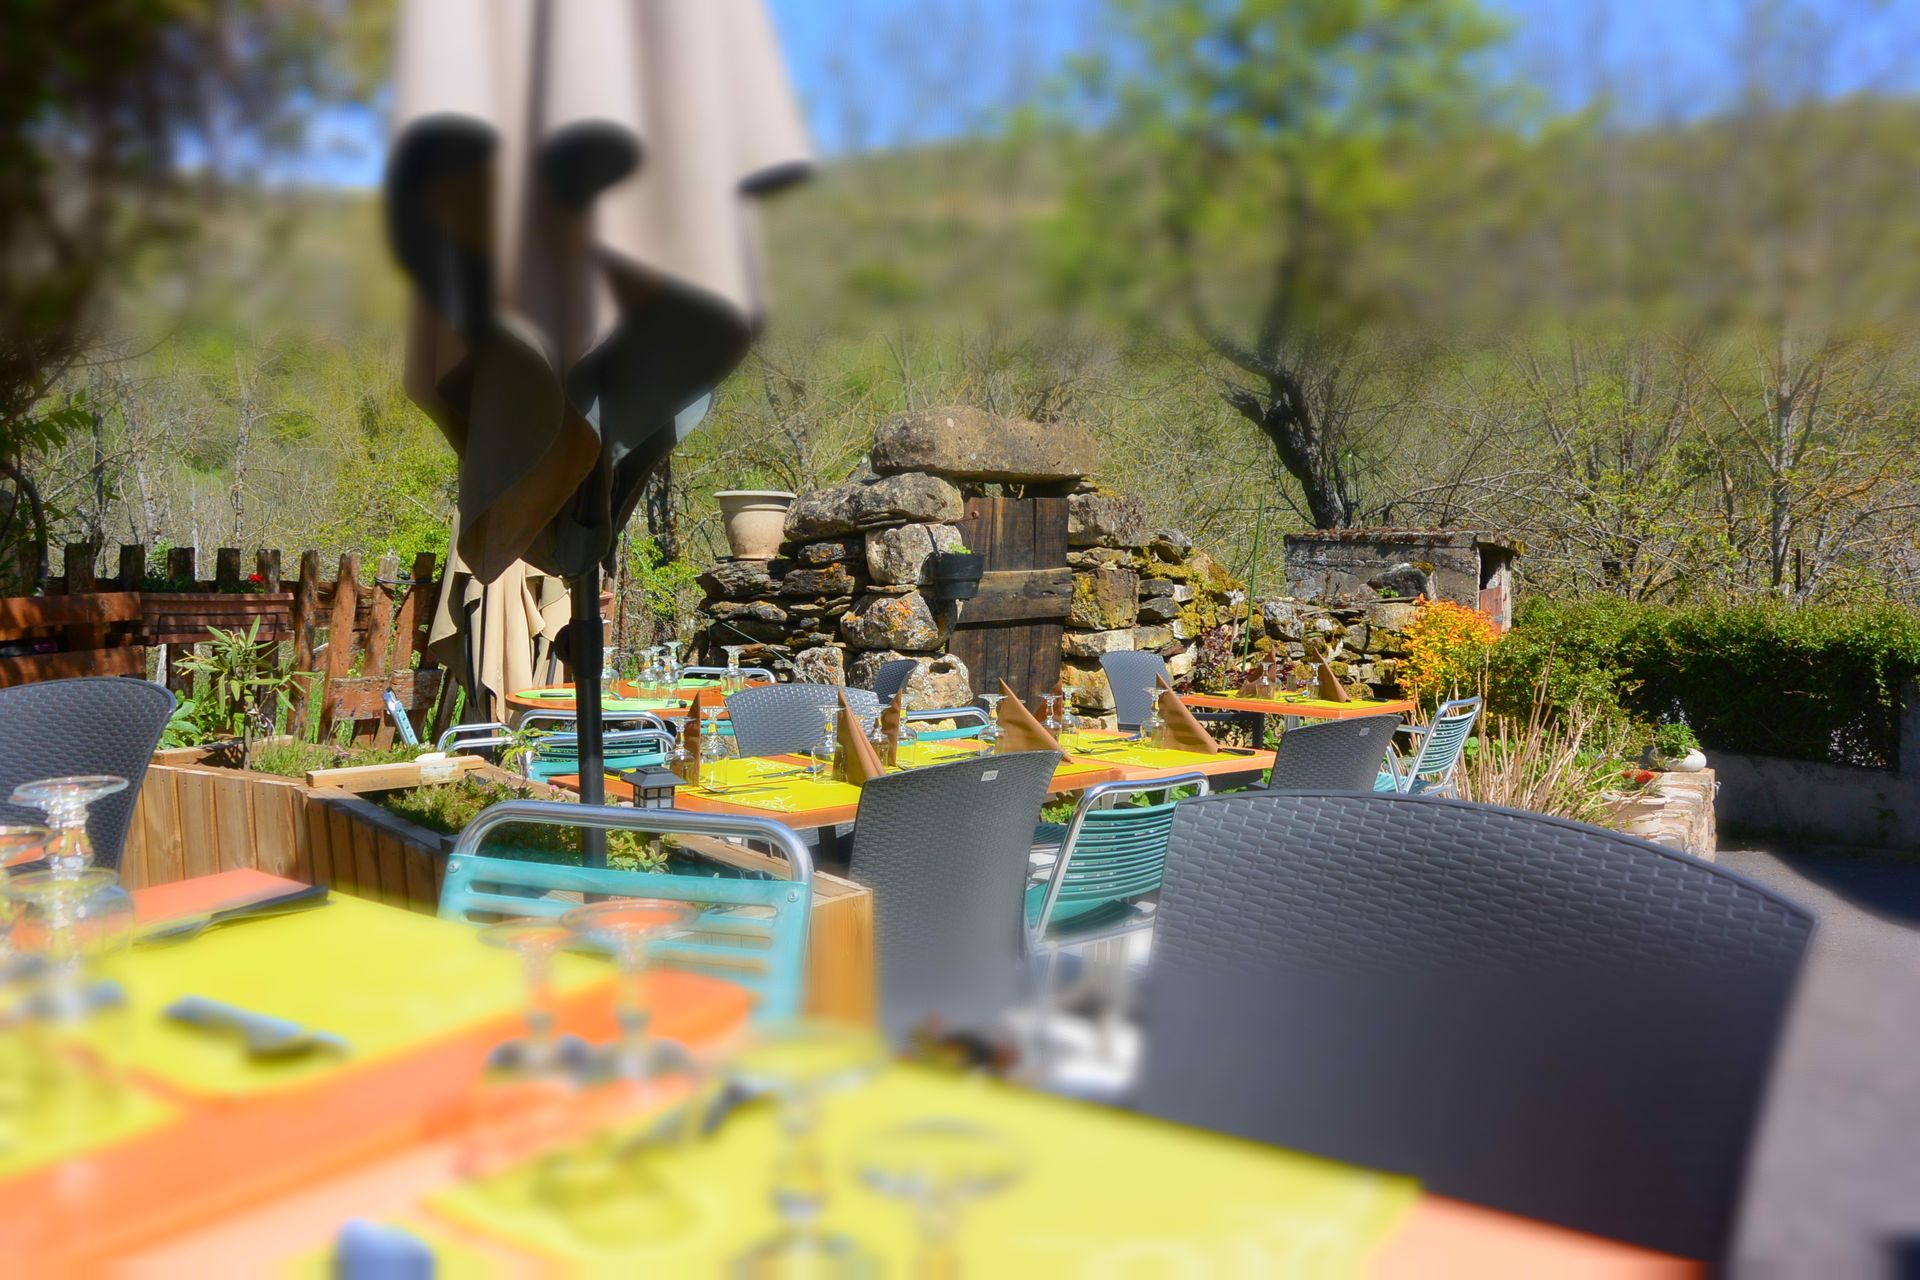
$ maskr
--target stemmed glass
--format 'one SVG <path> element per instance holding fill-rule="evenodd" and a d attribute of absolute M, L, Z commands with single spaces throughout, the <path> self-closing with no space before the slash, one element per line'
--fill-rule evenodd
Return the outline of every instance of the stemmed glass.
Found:
<path fill-rule="evenodd" d="M 980 694 L 981 701 L 985 702 L 988 715 L 988 723 L 981 729 L 980 740 L 983 745 L 982 755 L 992 755 L 997 749 L 1000 736 L 1000 730 L 998 718 L 998 707 L 1006 695 L 994 693 Z"/>
<path fill-rule="evenodd" d="M 702 763 L 702 780 L 710 790 L 719 790 L 723 784 L 718 764 L 728 757 L 729 752 L 726 740 L 720 733 L 720 720 L 725 708 L 718 706 L 704 706 L 700 708 L 701 720 L 701 737 L 700 752 Z"/>
<path fill-rule="evenodd" d="M 683 669 L 678 658 L 678 651 L 682 642 L 668 641 L 663 644 L 667 651 L 662 679 L 670 691 L 678 688 L 683 674 Z"/>
<path fill-rule="evenodd" d="M 828 782 L 833 780 L 834 765 L 838 748 L 838 707 L 823 708 L 823 725 L 822 736 L 813 751 L 814 764 L 813 769 L 816 781 Z"/>
<path fill-rule="evenodd" d="M 1149 687 L 1146 691 L 1149 700 L 1147 710 L 1137 734 L 1137 740 L 1148 745 L 1157 745 L 1165 727 L 1165 723 L 1160 713 L 1159 705 L 1160 691 L 1157 685 Z"/>
<path fill-rule="evenodd" d="M 15 943 L 42 960 L 38 998 L 42 1012 L 59 1021 L 77 1020 L 92 1010 L 122 1003 L 120 989 L 110 981 L 92 982 L 88 968 L 123 948 L 130 941 L 135 917 L 131 896 L 119 886 L 117 873 L 107 868 L 82 867 L 69 871 L 40 871 L 9 877 L 4 891 L 16 917 L 12 932 Z"/>
<path fill-rule="evenodd" d="M 953 1277 L 960 1273 L 956 1239 L 961 1209 L 967 1202 L 1001 1191 L 1019 1177 L 1025 1166 L 1023 1154 L 1012 1142 L 991 1130 L 956 1120 L 931 1119 L 904 1124 L 868 1139 L 854 1160 L 857 1173 L 873 1190 L 909 1201 L 914 1209 L 920 1242 L 915 1274 L 922 1277 Z"/>
<path fill-rule="evenodd" d="M 51 837 L 51 830 L 43 825 L 27 824 L 0 824 L 0 966 L 4 966 L 11 953 L 11 924 L 14 914 L 12 901 L 4 895 L 10 874 L 9 869 L 12 865 L 44 856 Z"/>
<path fill-rule="evenodd" d="M 574 940 L 573 932 L 555 919 L 523 918 L 503 921 L 484 927 L 479 936 L 484 944 L 516 953 L 521 959 L 527 998 L 524 1038 L 497 1045 L 490 1056 L 489 1067 L 508 1073 L 538 1077 L 564 1074 L 578 1068 L 585 1054 L 585 1044 L 574 1037 L 560 1037 L 555 1034 L 555 998 L 552 982 L 553 956 Z"/>
<path fill-rule="evenodd" d="M 750 1095 L 772 1094 L 779 1100 L 782 1146 L 771 1175 L 771 1197 L 783 1223 L 779 1232 L 737 1259 L 733 1274 L 753 1276 L 791 1273 L 860 1274 L 865 1259 L 851 1239 L 822 1232 L 819 1225 L 827 1203 L 828 1175 L 816 1139 L 823 1096 L 853 1087 L 875 1072 L 884 1060 L 884 1046 L 876 1033 L 866 1029 L 818 1022 L 798 1022 L 769 1031 L 736 1057 L 730 1070 L 735 1082 Z"/>
<path fill-rule="evenodd" d="M 644 651 L 644 663 L 639 673 L 638 680 L 642 694 L 649 697 L 658 694 L 661 676 L 660 650 L 658 646 L 649 646 Z"/>
<path fill-rule="evenodd" d="M 727 665 L 724 681 L 723 690 L 729 693 L 738 692 L 743 688 L 745 683 L 740 666 L 740 653 L 743 646 L 735 645 L 722 646 L 727 656 Z"/>
<path fill-rule="evenodd" d="M 108 775 L 78 775 L 34 781 L 18 786 L 10 797 L 12 803 L 45 810 L 53 833 L 48 866 L 57 875 L 71 875 L 91 865 L 92 849 L 87 833 L 87 810 L 91 803 L 125 789 L 128 784 L 125 778 Z"/>
<path fill-rule="evenodd" d="M 564 925 L 612 956 L 620 975 L 620 997 L 616 1013 L 621 1037 L 609 1060 L 611 1076 L 643 1082 L 655 1075 L 659 1056 L 646 1034 L 649 1016 L 645 979 L 649 947 L 665 934 L 686 928 L 696 913 L 688 903 L 663 899 L 623 898 L 576 907 L 561 918 Z"/>
<path fill-rule="evenodd" d="M 1043 727 L 1050 733 L 1057 737 L 1062 725 L 1056 715 L 1056 708 L 1061 699 L 1058 693 L 1049 693 L 1043 697 L 1043 708 L 1044 714 Z"/>
<path fill-rule="evenodd" d="M 1059 736 L 1063 746 L 1070 747 L 1078 745 L 1082 727 L 1081 722 L 1074 710 L 1072 694 L 1068 693 L 1062 698 L 1062 708 L 1059 724 Z"/>

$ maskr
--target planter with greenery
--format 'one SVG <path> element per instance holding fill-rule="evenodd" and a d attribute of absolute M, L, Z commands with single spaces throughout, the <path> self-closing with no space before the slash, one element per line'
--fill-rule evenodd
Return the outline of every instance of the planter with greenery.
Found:
<path fill-rule="evenodd" d="M 1649 749 L 1654 766 L 1665 771 L 1678 772 L 1697 772 L 1706 768 L 1706 758 L 1692 729 L 1683 722 L 1667 721 L 1657 726 L 1653 732 L 1651 745 Z"/>
<path fill-rule="evenodd" d="M 956 544 L 950 548 L 933 553 L 928 559 L 928 576 L 931 588 L 929 593 L 938 599 L 960 601 L 975 598 L 984 572 L 984 557 L 971 551 L 962 544 Z"/>

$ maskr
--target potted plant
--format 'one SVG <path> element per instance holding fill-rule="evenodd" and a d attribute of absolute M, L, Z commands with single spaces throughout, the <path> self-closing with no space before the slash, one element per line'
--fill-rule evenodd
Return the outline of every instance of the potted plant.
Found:
<path fill-rule="evenodd" d="M 952 547 L 936 551 L 929 559 L 929 577 L 933 594 L 938 598 L 951 601 L 962 601 L 976 597 L 984 570 L 984 557 L 971 551 L 962 543 L 955 543 Z"/>
<path fill-rule="evenodd" d="M 1697 772 L 1706 768 L 1706 758 L 1700 748 L 1697 737 L 1688 725 L 1678 722 L 1663 722 L 1654 731 L 1652 746 L 1654 762 L 1661 770 L 1681 772 Z"/>
<path fill-rule="evenodd" d="M 718 492 L 714 495 L 720 507 L 726 534 L 733 557 L 739 560 L 770 560 L 775 557 L 783 538 L 786 516 L 796 496 L 793 492 L 766 490 L 731 490 Z"/>

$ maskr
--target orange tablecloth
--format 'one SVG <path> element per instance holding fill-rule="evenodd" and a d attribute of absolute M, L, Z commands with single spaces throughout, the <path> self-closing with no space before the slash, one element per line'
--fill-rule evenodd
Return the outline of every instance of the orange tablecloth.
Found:
<path fill-rule="evenodd" d="M 1185 694 L 1180 696 L 1183 704 L 1196 709 L 1237 711 L 1313 719 L 1339 720 L 1386 714 L 1408 714 L 1417 706 L 1411 699 L 1371 700 L 1349 703 L 1335 703 L 1317 699 L 1286 700 L 1243 697 L 1237 695 Z"/>
<path fill-rule="evenodd" d="M 351 1063 L 308 1084 L 237 1098 L 170 1097 L 182 1109 L 178 1120 L 87 1156 L 0 1180 L 0 1255 L 14 1274 L 63 1274 L 338 1174 L 361 1163 L 459 1129 L 468 1114 L 489 1050 L 521 1032 L 516 1012 L 427 1043 L 400 1057 L 359 1065 Z M 654 1026 L 659 1035 L 696 1045 L 713 1042 L 742 1026 L 751 1002 L 744 987 L 693 974 L 663 971 L 651 975 Z M 298 886 L 258 871 L 238 870 L 141 891 L 135 898 L 140 915 L 152 918 L 266 897 Z M 561 1029 L 601 1041 L 614 1034 L 610 979 L 560 1000 Z M 234 927 L 271 929 L 270 920 Z"/>

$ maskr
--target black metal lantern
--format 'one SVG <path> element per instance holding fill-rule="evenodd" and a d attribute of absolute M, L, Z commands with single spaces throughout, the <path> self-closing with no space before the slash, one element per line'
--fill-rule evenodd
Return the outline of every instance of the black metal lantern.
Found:
<path fill-rule="evenodd" d="M 624 772 L 621 776 L 634 790 L 634 807 L 649 809 L 665 809 L 674 807 L 674 793 L 681 780 L 672 770 L 662 765 L 654 765 Z"/>

